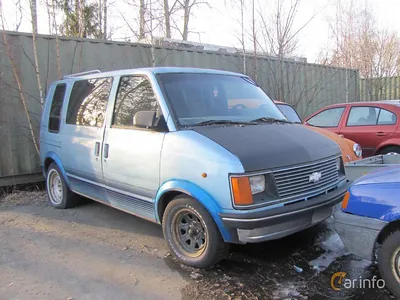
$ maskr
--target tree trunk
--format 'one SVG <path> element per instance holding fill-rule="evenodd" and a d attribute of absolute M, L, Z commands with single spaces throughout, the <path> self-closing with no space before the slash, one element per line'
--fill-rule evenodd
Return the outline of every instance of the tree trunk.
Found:
<path fill-rule="evenodd" d="M 139 40 L 143 40 L 145 37 L 145 5 L 144 0 L 140 0 L 139 15 L 140 15 L 139 18 L 140 19 L 139 23 Z"/>
<path fill-rule="evenodd" d="M 102 0 L 98 0 L 98 11 L 99 9 L 98 20 L 99 24 L 98 25 L 100 33 L 100 36 L 97 38 L 103 37 L 103 9 Z"/>
<path fill-rule="evenodd" d="M 152 67 L 154 67 L 156 66 L 155 61 L 155 49 L 154 45 L 153 28 L 153 17 L 152 4 L 151 0 L 150 0 L 149 4 L 150 22 L 150 31 L 151 47 L 151 51 Z"/>
<path fill-rule="evenodd" d="M 7 36 L 4 25 L 3 15 L 2 4 L 1 0 L 0 1 L 0 15 L 1 27 L 3 35 L 3 39 L 6 50 L 6 54 L 9 59 L 12 71 L 13 71 L 14 78 L 17 84 L 20 100 L 22 104 L 27 118 L 29 131 L 36 151 L 39 156 L 40 152 L 37 140 L 36 140 L 32 122 L 23 91 L 21 82 L 19 78 L 17 70 L 12 56 L 10 47 L 8 43 Z"/>
<path fill-rule="evenodd" d="M 85 32 L 85 28 L 84 23 L 85 25 L 84 6 L 84 0 L 76 0 L 76 12 L 78 24 L 78 34 L 79 38 L 82 38 L 86 36 Z"/>
<path fill-rule="evenodd" d="M 243 73 L 246 74 L 246 59 L 245 42 L 245 37 L 244 20 L 244 0 L 240 0 L 241 10 L 241 33 L 243 57 Z"/>
<path fill-rule="evenodd" d="M 254 80 L 258 81 L 258 69 L 257 50 L 257 40 L 255 24 L 255 0 L 252 0 L 252 28 L 253 42 L 254 60 Z"/>
<path fill-rule="evenodd" d="M 74 26 L 76 26 L 77 27 L 72 30 L 73 33 L 76 29 L 76 34 L 77 32 L 79 36 L 80 30 L 80 0 L 75 0 L 75 10 L 76 20 Z M 68 0 L 64 1 L 67 3 L 68 3 Z"/>
<path fill-rule="evenodd" d="M 103 32 L 103 39 L 106 40 L 107 40 L 107 33 L 108 11 L 107 13 L 108 7 L 107 0 L 104 0 L 103 7 L 103 14 L 104 18 L 103 27 L 104 25 Z"/>
<path fill-rule="evenodd" d="M 166 36 L 167 38 L 171 38 L 171 31 L 170 20 L 170 16 L 169 5 L 168 0 L 164 0 L 164 14 L 165 22 Z"/>
<path fill-rule="evenodd" d="M 40 100 L 40 102 L 43 108 L 43 94 L 40 76 L 39 64 L 37 48 L 36 39 L 37 31 L 38 33 L 37 26 L 37 5 L 36 0 L 30 0 L 30 6 L 32 22 L 32 28 L 33 48 L 35 64 L 35 69 L 37 80 L 39 92 Z"/>
<path fill-rule="evenodd" d="M 49 34 L 51 35 L 53 34 L 52 25 L 51 27 L 52 21 L 51 22 L 52 18 L 51 9 L 51 5 L 49 1 L 49 0 L 44 1 L 46 2 L 46 10 L 48 18 L 48 24 Z"/>
<path fill-rule="evenodd" d="M 30 0 L 31 19 L 32 21 L 32 30 L 34 34 L 37 34 L 37 5 L 36 0 Z"/>
<path fill-rule="evenodd" d="M 188 40 L 188 29 L 190 14 L 190 6 L 189 4 L 190 0 L 184 0 L 184 23 L 182 37 L 183 40 L 186 41 Z"/>
<path fill-rule="evenodd" d="M 56 51 L 57 63 L 58 79 L 62 79 L 61 65 L 60 56 L 60 49 L 58 33 L 58 27 L 56 19 L 55 8 L 55 4 L 56 6 L 55 0 L 52 0 L 52 9 L 53 25 L 55 34 L 56 42 Z"/>

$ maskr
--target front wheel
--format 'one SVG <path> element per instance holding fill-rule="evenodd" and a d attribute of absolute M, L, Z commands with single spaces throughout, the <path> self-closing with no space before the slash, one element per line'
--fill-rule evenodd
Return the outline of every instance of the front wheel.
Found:
<path fill-rule="evenodd" d="M 215 264 L 223 258 L 227 253 L 228 249 L 213 219 L 204 207 L 194 199 L 188 196 L 182 195 L 176 197 L 168 204 L 164 213 L 162 223 L 164 236 L 167 241 L 169 248 L 179 261 L 187 265 L 200 268 L 206 268 Z"/>
<path fill-rule="evenodd" d="M 380 271 L 382 277 L 385 281 L 387 287 L 392 291 L 394 295 L 400 298 L 400 230 L 397 230 L 385 239 L 381 247 L 379 255 L 379 259 L 378 263 Z"/>

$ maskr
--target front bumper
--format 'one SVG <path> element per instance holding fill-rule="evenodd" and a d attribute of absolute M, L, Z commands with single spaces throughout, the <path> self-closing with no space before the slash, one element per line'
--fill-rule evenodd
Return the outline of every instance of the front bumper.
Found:
<path fill-rule="evenodd" d="M 232 242 L 241 243 L 254 243 L 281 238 L 305 229 L 319 223 L 332 215 L 333 209 L 336 205 L 342 201 L 345 193 L 349 186 L 349 182 L 326 194 L 304 201 L 286 205 L 282 207 L 255 212 L 245 213 L 247 212 L 235 213 L 219 213 L 225 227 L 230 229 L 231 233 L 236 237 Z"/>
<path fill-rule="evenodd" d="M 339 210 L 334 214 L 335 228 L 348 251 L 349 251 L 362 258 L 369 260 L 374 260 L 374 249 L 378 236 L 381 231 L 388 223 L 381 220 L 350 214 Z"/>

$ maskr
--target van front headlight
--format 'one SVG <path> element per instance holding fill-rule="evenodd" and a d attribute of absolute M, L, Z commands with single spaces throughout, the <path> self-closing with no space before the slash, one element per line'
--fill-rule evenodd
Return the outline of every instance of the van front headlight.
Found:
<path fill-rule="evenodd" d="M 342 161 L 341 157 L 337 157 L 336 160 L 336 169 L 339 170 L 340 170 Z"/>
<path fill-rule="evenodd" d="M 249 177 L 250 184 L 251 190 L 252 195 L 254 195 L 265 191 L 265 176 L 263 175 L 255 175 L 257 176 L 253 176 Z"/>

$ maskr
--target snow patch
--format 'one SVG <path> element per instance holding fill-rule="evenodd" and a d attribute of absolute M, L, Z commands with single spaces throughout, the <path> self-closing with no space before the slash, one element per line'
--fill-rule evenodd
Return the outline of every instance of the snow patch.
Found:
<path fill-rule="evenodd" d="M 330 231 L 324 235 L 319 238 L 316 244 L 326 251 L 326 252 L 321 255 L 317 258 L 309 262 L 309 264 L 312 268 L 318 272 L 324 271 L 334 261 L 339 257 L 343 256 L 348 254 L 345 249 L 344 245 L 339 236 L 335 231 Z"/>

